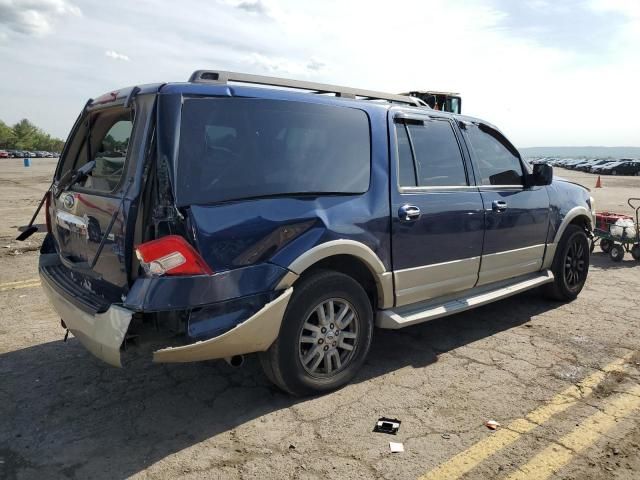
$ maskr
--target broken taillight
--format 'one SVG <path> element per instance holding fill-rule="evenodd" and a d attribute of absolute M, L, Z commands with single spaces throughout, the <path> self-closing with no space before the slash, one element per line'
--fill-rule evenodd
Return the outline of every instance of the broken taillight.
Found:
<path fill-rule="evenodd" d="M 169 235 L 164 237 L 141 244 L 136 248 L 136 255 L 142 266 L 147 273 L 153 276 L 172 275 L 201 275 L 210 274 L 214 273 L 198 253 L 185 239 L 177 235 Z"/>

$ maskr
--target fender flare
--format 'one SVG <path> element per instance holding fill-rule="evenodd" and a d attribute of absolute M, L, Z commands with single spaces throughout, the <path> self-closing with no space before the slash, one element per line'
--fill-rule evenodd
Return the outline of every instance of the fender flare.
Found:
<path fill-rule="evenodd" d="M 285 289 L 291 287 L 303 272 L 323 259 L 338 255 L 348 255 L 356 258 L 364 263 L 369 270 L 375 280 L 379 308 L 389 308 L 393 306 L 394 296 L 392 273 L 387 271 L 383 263 L 371 248 L 360 242 L 344 239 L 340 239 L 319 244 L 296 258 L 288 267 L 290 271 L 281 280 L 276 289 Z"/>
<path fill-rule="evenodd" d="M 577 206 L 570 209 L 564 217 L 554 237 L 554 243 L 558 244 L 568 225 L 575 219 L 580 216 L 583 216 L 587 218 L 592 229 L 593 228 L 594 220 L 592 213 L 586 207 L 582 206 Z"/>
<path fill-rule="evenodd" d="M 542 269 L 547 269 L 551 268 L 556 251 L 563 234 L 568 226 L 572 221 L 581 216 L 584 216 L 588 221 L 592 229 L 595 222 L 592 212 L 585 207 L 581 206 L 576 206 L 569 210 L 564 217 L 557 230 L 552 243 L 548 243 L 546 247 L 545 254 L 543 262 Z"/>

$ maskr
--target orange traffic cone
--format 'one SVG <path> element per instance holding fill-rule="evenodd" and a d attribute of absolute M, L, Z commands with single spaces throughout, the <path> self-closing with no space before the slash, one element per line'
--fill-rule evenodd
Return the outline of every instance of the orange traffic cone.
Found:
<path fill-rule="evenodd" d="M 595 187 L 596 188 L 602 188 L 601 180 L 600 175 L 599 175 L 596 182 Z"/>

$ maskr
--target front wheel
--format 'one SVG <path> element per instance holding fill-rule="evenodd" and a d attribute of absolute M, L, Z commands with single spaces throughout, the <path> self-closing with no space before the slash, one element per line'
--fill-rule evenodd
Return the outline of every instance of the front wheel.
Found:
<path fill-rule="evenodd" d="M 631 250 L 632 257 L 637 261 L 640 261 L 640 243 L 634 245 Z"/>
<path fill-rule="evenodd" d="M 322 270 L 300 280 L 294 287 L 294 291 L 283 320 L 279 336 L 269 350 L 260 354 L 260 360 L 267 377 L 282 389 L 295 395 L 307 395 L 334 390 L 349 382 L 355 375 L 364 362 L 372 341 L 373 329 L 373 312 L 369 298 L 361 285 L 349 276 L 334 271 Z"/>
<path fill-rule="evenodd" d="M 588 273 L 590 256 L 589 249 L 589 241 L 584 229 L 576 225 L 569 225 L 564 233 L 558 246 L 552 266 L 552 271 L 554 275 L 554 282 L 547 285 L 546 290 L 547 294 L 554 299 L 562 301 L 570 301 L 575 299 L 583 288 L 587 278 Z"/>

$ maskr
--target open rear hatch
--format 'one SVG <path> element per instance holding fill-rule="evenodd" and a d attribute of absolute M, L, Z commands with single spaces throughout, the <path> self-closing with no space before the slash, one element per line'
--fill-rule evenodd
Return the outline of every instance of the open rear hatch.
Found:
<path fill-rule="evenodd" d="M 43 248 L 43 253 L 57 253 L 59 261 L 43 267 L 51 285 L 77 306 L 90 313 L 105 312 L 112 303 L 121 303 L 128 290 L 132 277 L 132 258 L 137 219 L 137 198 L 142 182 L 142 174 L 155 96 L 145 95 L 143 100 L 130 101 L 135 89 L 111 93 L 89 103 L 74 126 L 56 170 L 54 181 L 45 206 L 51 235 Z"/>

